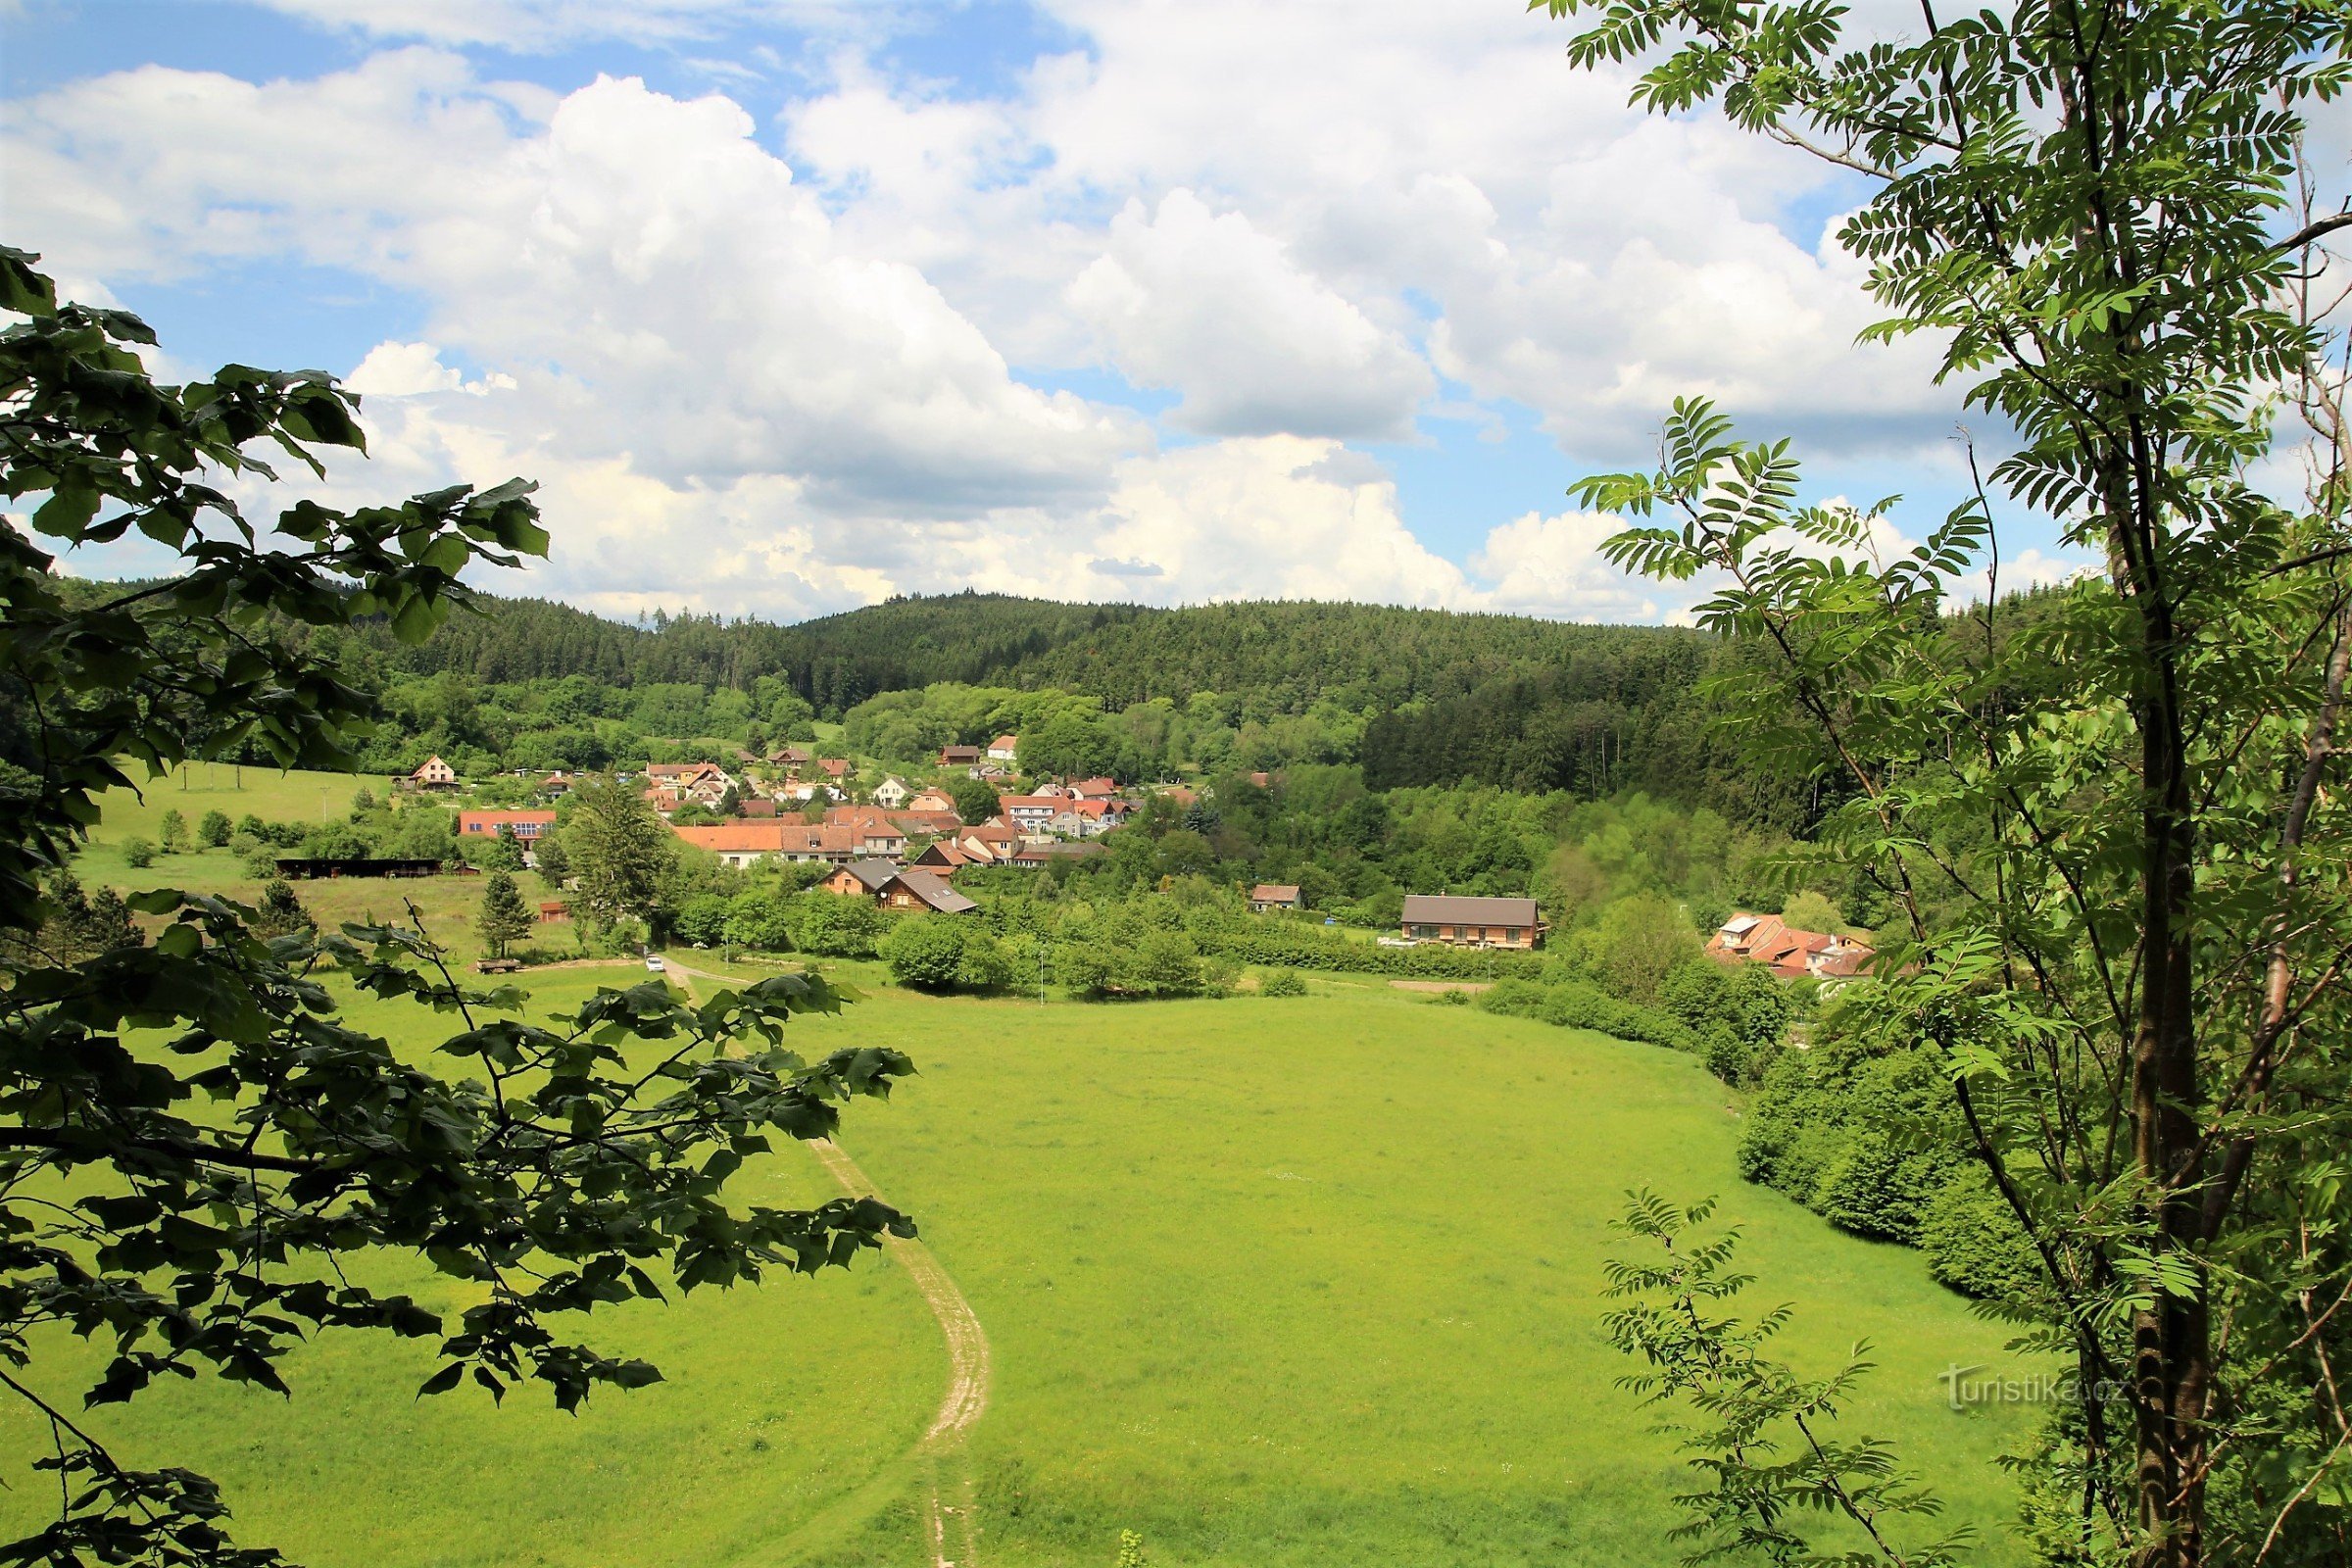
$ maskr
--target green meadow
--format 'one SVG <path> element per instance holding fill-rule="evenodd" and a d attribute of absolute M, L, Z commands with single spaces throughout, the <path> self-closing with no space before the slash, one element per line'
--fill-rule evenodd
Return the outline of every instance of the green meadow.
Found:
<path fill-rule="evenodd" d="M 878 983 L 871 966 L 834 965 L 868 995 L 843 1017 L 799 1023 L 805 1053 L 870 1039 L 903 1047 L 923 1070 L 891 1103 L 856 1106 L 843 1142 L 889 1198 L 911 1210 L 988 1331 L 995 1366 L 991 1402 L 956 1467 L 976 1501 L 983 1564 L 1109 1564 L 1121 1528 L 1143 1533 L 1155 1565 L 1670 1564 L 1671 1492 L 1688 1479 L 1648 1413 L 1613 1385 L 1627 1368 L 1603 1341 L 1597 1289 L 1624 1190 L 1644 1183 L 1681 1199 L 1718 1192 L 1746 1234 L 1754 1305 L 1795 1304 L 1787 1353 L 1816 1369 L 1867 1338 L 1879 1363 L 1853 1423 L 1895 1441 L 1994 1548 L 2013 1505 L 1987 1460 L 2027 1433 L 2018 1411 L 1950 1412 L 1936 1375 L 1947 1365 L 2000 1361 L 2002 1336 L 1927 1279 L 1916 1253 L 1856 1242 L 1735 1174 L 1738 1106 L 1694 1062 L 1670 1053 L 1450 1006 L 1381 985 L 1319 981 L 1313 997 L 1102 1005 L 922 998 Z M 498 1409 L 474 1390 L 417 1402 L 429 1352 L 330 1335 L 295 1358 L 293 1400 L 218 1385 L 178 1386 L 95 1417 L 134 1459 L 192 1463 L 223 1481 L 242 1535 L 316 1565 L 879 1564 L 923 1561 L 922 1502 L 937 1471 L 912 1455 L 947 1379 L 941 1333 L 902 1269 L 877 1256 L 850 1271 L 619 1310 L 604 1321 L 605 1342 L 662 1364 L 666 1383 L 562 1417 L 526 1388 Z M 830 1192 L 809 1152 L 795 1147 L 745 1170 L 747 1199 L 806 1200 Z M 12 1406 L 0 1433 L 18 1485 L 0 1505 L 21 1525 L 42 1506 L 22 1469 L 46 1436 Z M 571 969 L 533 976 L 533 1010 L 558 1008 L 643 971 Z M 413 1011 L 370 1005 L 358 1015 L 421 1048 L 433 1035 Z M 394 1262 L 383 1273 L 444 1306 L 458 1297 L 425 1271 Z M 93 1359 L 71 1341 L 37 1347 L 47 1380 Z"/>

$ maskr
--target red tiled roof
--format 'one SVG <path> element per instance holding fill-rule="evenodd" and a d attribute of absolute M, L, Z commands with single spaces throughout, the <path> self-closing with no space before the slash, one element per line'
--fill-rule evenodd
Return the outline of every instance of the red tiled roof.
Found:
<path fill-rule="evenodd" d="M 714 853 L 849 854 L 857 848 L 856 834 L 850 829 L 833 825 L 819 826 L 781 822 L 738 822 L 710 826 L 670 828 L 673 834 L 689 845 Z"/>

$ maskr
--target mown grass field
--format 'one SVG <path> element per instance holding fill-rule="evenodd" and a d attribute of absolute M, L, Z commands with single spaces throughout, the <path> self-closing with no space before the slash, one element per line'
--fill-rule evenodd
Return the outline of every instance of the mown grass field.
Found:
<path fill-rule="evenodd" d="M 984 1324 L 994 1347 L 994 1397 L 971 1442 L 984 1565 L 1108 1565 L 1121 1528 L 1142 1531 L 1157 1566 L 1671 1564 L 1669 1494 L 1688 1480 L 1652 1419 L 1612 1385 L 1626 1369 L 1601 1336 L 1600 1261 L 1627 1244 L 1605 1228 L 1633 1185 L 1684 1198 L 1718 1192 L 1747 1232 L 1754 1305 L 1796 1304 L 1787 1351 L 1814 1369 L 1868 1337 L 1881 1362 L 1854 1424 L 1896 1441 L 2005 1562 L 1998 1532 L 2012 1505 L 1988 1459 L 2026 1432 L 2020 1411 L 1950 1412 L 1936 1375 L 1951 1363 L 1997 1363 L 2003 1335 L 1929 1281 L 1915 1253 L 1850 1240 L 1735 1173 L 1736 1104 L 1688 1057 L 1433 1003 L 1381 984 L 1317 979 L 1314 996 L 1105 1006 L 921 998 L 878 984 L 871 966 L 833 965 L 870 991 L 845 1017 L 807 1022 L 803 1051 L 872 1039 L 906 1048 L 924 1071 L 889 1104 L 857 1106 L 843 1142 L 891 1199 L 911 1210 Z M 871 1259 L 853 1272 L 618 1313 L 610 1340 L 663 1365 L 669 1383 L 562 1418 L 526 1390 L 498 1412 L 476 1392 L 413 1402 L 430 1357 L 331 1338 L 298 1358 L 295 1402 L 220 1387 L 178 1389 L 102 1420 L 142 1457 L 195 1463 L 224 1480 L 244 1533 L 318 1564 L 892 1564 L 926 1561 L 917 1524 L 924 1472 L 908 1458 L 947 1376 L 939 1331 L 899 1269 Z M 807 1151 L 746 1168 L 747 1197 L 814 1197 L 826 1191 Z M 568 970 L 531 976 L 542 1006 L 643 972 Z M 19 1469 L 43 1437 L 14 1412 L 0 1435 Z M 22 1521 L 40 1494 L 21 1483 L 0 1506 Z"/>

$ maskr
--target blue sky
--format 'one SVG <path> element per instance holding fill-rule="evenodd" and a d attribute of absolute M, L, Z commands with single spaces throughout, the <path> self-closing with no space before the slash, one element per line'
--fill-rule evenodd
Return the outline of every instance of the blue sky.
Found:
<path fill-rule="evenodd" d="M 1875 311 L 1824 231 L 1866 194 L 1857 181 L 1697 117 L 1667 124 L 1627 111 L 1624 79 L 1571 73 L 1555 25 L 1495 3 L 871 3 L 671 0 L 279 0 L 256 5 L 24 0 L 0 23 L 7 241 L 43 252 L 68 286 L 147 315 L 176 366 L 311 365 L 348 376 L 366 396 L 378 461 L 331 476 L 330 500 L 523 472 L 540 478 L 559 551 L 528 586 L 612 612 L 687 607 L 797 618 L 893 593 L 977 586 L 1075 598 L 1347 597 L 1604 619 L 1670 618 L 1688 599 L 1617 575 L 1595 554 L 1609 521 L 1575 514 L 1563 492 L 1579 473 L 1642 463 L 1676 393 L 1714 394 L 1760 434 L 1795 434 L 1822 495 L 1912 497 L 1887 528 L 1916 535 L 1957 498 L 1956 399 L 1930 384 L 1931 347 L 1854 348 Z M 2031 518 L 2008 541 L 2029 575 L 2065 569 Z"/>

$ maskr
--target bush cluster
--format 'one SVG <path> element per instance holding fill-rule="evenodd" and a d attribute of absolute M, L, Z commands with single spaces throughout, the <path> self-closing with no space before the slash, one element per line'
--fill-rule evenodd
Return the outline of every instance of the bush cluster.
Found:
<path fill-rule="evenodd" d="M 1738 1153 L 1743 1176 L 1788 1195 L 1848 1232 L 1922 1248 L 1935 1278 L 1971 1296 L 1999 1298 L 2030 1289 L 2037 1268 L 2022 1230 L 1973 1154 L 1958 1143 L 1944 1112 L 1951 1092 L 1937 1063 L 1926 1049 L 1875 1052 L 1848 1032 L 1833 1007 L 1806 1051 L 1784 1051 L 1770 1063 L 1750 1108 Z"/>
<path fill-rule="evenodd" d="M 1594 986 L 1569 978 L 1545 984 L 1524 979 L 1504 980 L 1478 997 L 1476 1006 L 1502 1015 L 1535 1018 L 1556 1026 L 1591 1029 L 1623 1039 L 1690 1051 L 1695 1044 L 1688 1028 L 1670 1014 L 1611 997 Z"/>

